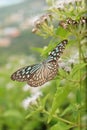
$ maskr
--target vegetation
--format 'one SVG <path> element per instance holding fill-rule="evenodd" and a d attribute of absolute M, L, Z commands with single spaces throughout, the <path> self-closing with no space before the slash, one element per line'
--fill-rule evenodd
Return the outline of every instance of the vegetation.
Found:
<path fill-rule="evenodd" d="M 50 37 L 50 41 L 48 46 L 43 48 L 39 48 L 35 49 L 44 57 L 47 57 L 48 53 L 61 41 L 68 38 L 68 44 L 61 58 L 61 62 L 60 66 L 58 70 L 58 74 L 53 81 L 51 81 L 43 87 L 35 88 L 31 89 L 23 83 L 14 82 L 10 80 L 10 76 L 14 70 L 23 65 L 28 65 L 30 60 L 32 65 L 34 63 L 37 61 L 34 58 L 30 57 L 29 58 L 23 55 L 21 57 L 17 56 L 12 56 L 8 59 L 8 63 L 0 68 L 0 105 L 0 129 L 3 130 L 60 130 L 86 130 L 86 122 L 87 118 L 86 105 L 86 97 L 87 89 L 86 91 L 87 83 L 87 58 L 86 53 L 87 43 L 86 39 L 87 35 L 87 19 L 86 15 L 87 11 L 85 7 L 85 1 L 77 1 L 73 3 L 64 4 L 64 8 L 51 7 L 48 11 L 49 13 L 43 16 L 37 21 L 33 30 L 32 31 L 36 34 L 46 39 Z M 63 66 L 63 70 L 62 67 L 60 67 Z M 37 91 L 38 88 L 38 93 Z"/>

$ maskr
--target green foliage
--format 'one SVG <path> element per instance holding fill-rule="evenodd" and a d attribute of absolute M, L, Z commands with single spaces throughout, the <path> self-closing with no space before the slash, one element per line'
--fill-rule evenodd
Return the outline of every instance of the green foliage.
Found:
<path fill-rule="evenodd" d="M 71 127 L 72 129 L 72 127 L 64 123 L 60 122 L 57 123 L 53 126 L 52 126 L 50 130 L 59 130 L 57 129 L 62 130 L 64 129 L 65 130 L 69 130 Z"/>
<path fill-rule="evenodd" d="M 16 56 L 8 58 L 8 64 L 1 67 L 0 70 L 0 130 L 17 130 L 21 129 L 26 130 L 71 130 L 69 129 L 76 130 L 86 130 L 86 122 L 87 114 L 85 108 L 86 104 L 85 101 L 86 93 L 85 93 L 87 82 L 87 62 L 86 51 L 87 43 L 85 39 L 86 35 L 86 29 L 87 23 L 84 24 L 78 23 L 78 25 L 68 25 L 68 28 L 64 28 L 59 25 L 55 24 L 62 20 L 66 20 L 68 17 L 79 21 L 80 17 L 81 17 L 85 16 L 86 12 L 84 1 L 80 2 L 75 2 L 74 4 L 70 3 L 68 4 L 64 4 L 64 8 L 62 9 L 54 7 L 48 10 L 52 15 L 52 19 L 48 17 L 51 17 L 47 15 L 46 14 L 47 19 L 44 20 L 40 18 L 41 22 L 36 29 L 38 30 L 35 33 L 45 38 L 50 38 L 50 40 L 49 45 L 44 48 L 45 49 L 39 48 L 37 48 L 37 51 L 44 57 L 46 57 L 51 50 L 62 40 L 64 39 L 68 39 L 69 43 L 68 43 L 67 47 L 62 56 L 62 62 L 64 62 L 64 58 L 66 60 L 65 64 L 65 69 L 59 67 L 58 74 L 53 81 L 52 81 L 44 87 L 39 88 L 40 93 L 41 91 L 41 96 L 29 103 L 28 108 L 24 109 L 25 105 L 22 105 L 23 101 L 28 97 L 28 98 L 32 98 L 37 92 L 37 90 L 33 95 L 30 89 L 26 91 L 23 90 L 24 86 L 24 83 L 20 83 L 14 82 L 10 80 L 10 76 L 15 69 L 16 64 L 20 67 L 21 59 L 24 59 L 24 65 L 26 64 L 27 66 L 29 59 L 29 62 L 34 63 L 34 58 L 28 58 L 24 56 L 20 57 Z M 70 71 L 69 69 L 68 71 L 66 67 L 70 67 Z M 32 49 L 35 50 L 35 48 Z M 36 88 L 33 89 L 36 90 Z"/>

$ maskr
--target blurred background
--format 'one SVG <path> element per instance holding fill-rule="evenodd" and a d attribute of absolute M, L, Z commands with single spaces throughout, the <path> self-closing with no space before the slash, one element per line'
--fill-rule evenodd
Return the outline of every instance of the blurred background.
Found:
<path fill-rule="evenodd" d="M 26 111 L 30 101 L 35 100 L 41 93 L 38 91 L 36 94 L 36 89 L 33 91 L 29 89 L 31 89 L 28 85 L 24 85 L 27 83 L 20 83 L 11 81 L 10 77 L 13 72 L 17 69 L 24 66 L 36 63 L 40 60 L 40 55 L 31 48 L 35 47 L 43 47 L 47 41 L 42 39 L 41 37 L 37 36 L 32 33 L 32 29 L 34 25 L 34 21 L 43 13 L 46 7 L 46 5 L 45 0 L 0 0 L 0 130 L 17 130 L 21 129 L 26 130 L 32 130 L 35 128 L 39 130 L 39 129 L 43 128 L 41 124 L 41 128 L 39 128 L 38 121 L 34 120 L 32 122 L 32 120 L 27 122 L 24 117 L 30 112 Z M 32 94 L 34 94 L 34 99 L 28 97 Z"/>
<path fill-rule="evenodd" d="M 42 38 L 39 37 L 33 34 L 32 34 L 31 30 L 32 30 L 35 19 L 37 19 L 39 15 L 41 15 L 43 12 L 46 6 L 46 4 L 44 0 L 36 0 L 38 1 L 32 0 L 0 0 L 0 65 L 2 65 L 8 61 L 9 56 L 16 55 L 32 55 L 36 56 L 38 54 L 33 54 L 32 49 L 30 48 L 34 47 L 43 46 L 43 42 Z"/>
<path fill-rule="evenodd" d="M 77 86 L 77 82 L 72 82 L 78 80 L 79 82 L 79 69 L 80 65 L 78 65 L 76 69 L 77 69 L 76 74 L 75 74 L 72 79 L 72 74 L 71 76 L 71 80 L 64 80 L 68 79 L 69 74 L 65 71 L 60 69 L 61 76 L 56 80 L 51 81 L 40 87 L 35 88 L 31 87 L 25 83 L 21 82 L 12 81 L 10 77 L 13 72 L 22 67 L 25 66 L 38 63 L 38 62 L 42 61 L 39 51 L 42 51 L 39 49 L 35 49 L 38 48 L 43 48 L 43 47 L 48 45 L 50 39 L 43 39 L 43 37 L 38 36 L 32 33 L 32 30 L 34 26 L 34 23 L 41 15 L 46 13 L 46 9 L 48 8 L 47 3 L 50 5 L 50 1 L 53 2 L 56 0 L 4 0 L 0 0 L 0 130 L 57 130 L 61 130 L 65 129 L 64 119 L 60 118 L 62 120 L 57 119 L 56 117 L 51 119 L 53 120 L 49 123 L 47 123 L 48 117 L 50 115 L 48 112 L 52 106 L 53 101 L 55 93 L 58 91 L 58 98 L 56 94 L 56 100 L 54 100 L 54 108 L 56 103 L 56 101 L 60 101 L 58 103 L 62 104 L 61 102 L 63 102 L 63 104 L 60 110 L 61 115 L 59 116 L 61 117 L 65 112 L 65 119 L 70 118 L 68 119 L 73 121 L 71 122 L 77 122 L 77 119 L 79 124 L 80 118 L 79 113 L 80 113 L 79 109 L 80 99 L 81 101 L 80 92 Z M 78 63 L 79 61 L 79 54 L 77 48 L 78 45 L 74 41 L 72 42 L 74 46 L 73 47 L 71 43 L 71 49 L 70 47 L 65 55 L 67 63 L 63 64 L 68 67 L 68 63 L 74 69 L 73 65 Z M 71 92 L 72 91 L 68 89 L 70 86 L 73 90 L 73 91 L 67 98 L 67 100 L 65 100 L 66 95 L 69 93 L 68 90 Z M 56 125 L 51 129 L 51 125 L 52 127 L 57 121 L 59 123 L 57 128 Z M 82 98 L 85 99 L 85 91 L 83 90 Z M 70 128 L 73 130 L 78 130 L 78 128 L 75 129 L 71 127 L 66 127 L 66 129 Z M 71 1 L 73 2 L 73 0 L 66 0 L 67 3 Z M 60 0 L 60 6 L 58 7 L 61 7 L 61 2 L 65 0 Z M 64 79 L 64 75 L 68 77 Z M 67 89 L 64 87 L 63 86 L 67 86 Z M 61 29 L 60 27 L 60 32 L 62 33 Z M 68 60 L 68 57 L 70 57 L 70 60 Z M 66 114 L 68 110 L 69 114 Z M 58 110 L 56 108 L 54 111 Z M 57 115 L 58 113 L 60 111 L 57 111 Z M 58 89 L 55 88 L 58 86 Z M 63 35 L 65 35 L 65 31 Z M 64 92 L 68 92 L 67 94 Z M 73 126 L 72 123 L 71 126 Z M 44 110 L 46 109 L 47 111 Z"/>

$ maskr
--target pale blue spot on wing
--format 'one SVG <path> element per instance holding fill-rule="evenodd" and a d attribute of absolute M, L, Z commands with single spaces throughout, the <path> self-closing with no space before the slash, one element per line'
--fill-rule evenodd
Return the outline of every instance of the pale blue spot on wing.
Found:
<path fill-rule="evenodd" d="M 41 64 L 36 64 L 38 65 L 33 66 L 31 70 L 30 71 L 31 74 L 38 70 L 41 66 Z"/>
<path fill-rule="evenodd" d="M 31 67 L 30 65 L 27 69 L 27 71 L 31 69 Z"/>

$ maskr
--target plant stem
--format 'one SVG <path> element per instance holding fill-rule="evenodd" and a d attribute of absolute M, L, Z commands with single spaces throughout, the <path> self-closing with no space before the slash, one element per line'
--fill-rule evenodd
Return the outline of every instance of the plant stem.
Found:
<path fill-rule="evenodd" d="M 78 38 L 79 50 L 79 64 L 81 64 L 81 44 L 80 43 L 81 39 L 80 39 L 78 34 Z M 79 113 L 78 120 L 78 124 L 80 124 L 79 126 L 79 130 L 81 130 L 81 111 Z M 80 79 L 79 86 L 80 84 L 79 90 L 80 88 L 80 97 L 81 95 L 81 69 L 79 71 Z M 81 107 L 81 103 L 80 101 L 80 105 Z"/>
<path fill-rule="evenodd" d="M 55 115 L 53 115 L 53 117 L 61 121 L 69 124 L 73 126 L 74 127 L 78 126 L 78 124 L 76 124 L 67 120 L 62 118 Z M 43 110 L 44 113 L 48 115 L 50 115 L 50 113 L 45 110 Z"/>

